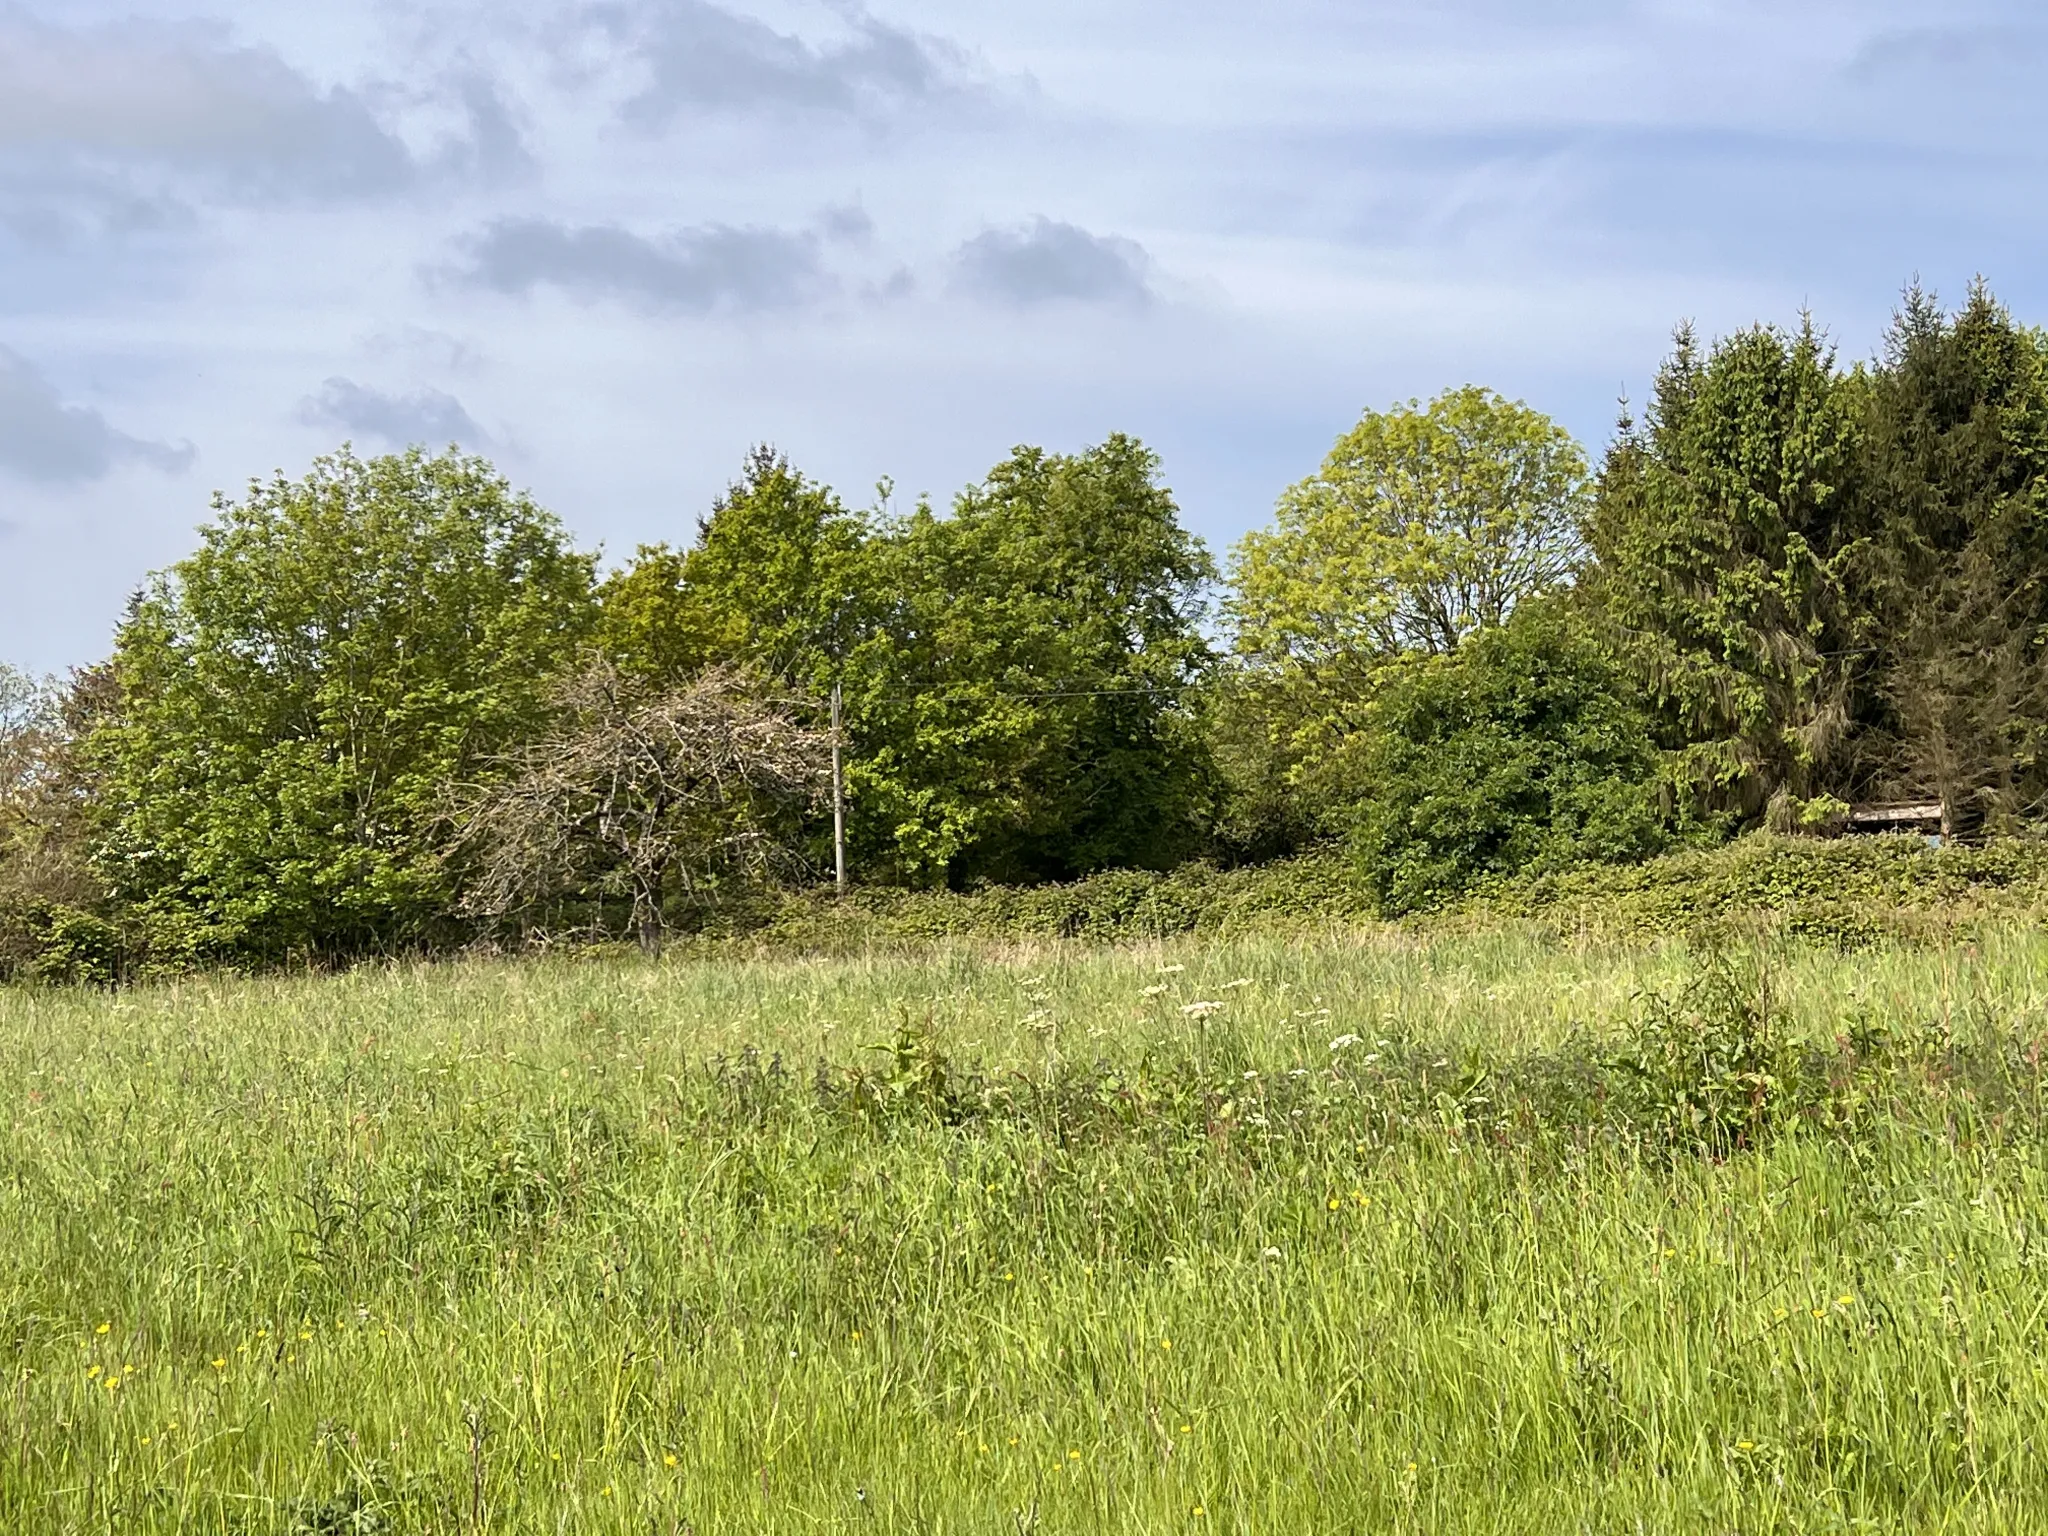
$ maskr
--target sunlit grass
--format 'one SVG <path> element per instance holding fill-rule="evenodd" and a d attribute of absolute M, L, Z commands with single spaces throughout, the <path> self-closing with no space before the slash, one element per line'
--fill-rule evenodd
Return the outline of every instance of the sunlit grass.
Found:
<path fill-rule="evenodd" d="M 2048 1034 L 2048 940 L 2013 931 L 1964 950 L 1744 953 L 1726 962 L 1813 1050 L 1815 1107 L 1725 1155 L 1646 1135 L 1607 1103 L 1615 1049 L 1701 966 L 1679 949 L 1565 948 L 1514 934 L 1236 942 L 1116 951 L 964 948 L 867 960 L 493 963 L 186 985 L 124 994 L 0 993 L 0 1529 L 30 1531 L 1360 1531 L 2040 1529 L 2048 1412 L 2048 1182 L 2036 1047 Z M 1837 1036 L 1905 1042 L 1875 1066 Z"/>

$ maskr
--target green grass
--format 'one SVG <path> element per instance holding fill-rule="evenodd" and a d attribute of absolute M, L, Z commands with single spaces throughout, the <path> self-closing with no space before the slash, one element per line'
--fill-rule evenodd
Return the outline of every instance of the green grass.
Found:
<path fill-rule="evenodd" d="M 1673 947 L 1568 945 L 1515 932 L 1201 941 L 1125 949 L 955 947 L 889 957 L 493 963 L 189 984 L 117 994 L 0 991 L 0 1531 L 897 1532 L 2034 1530 L 2048 1528 L 2048 1139 L 2039 1063 L 2048 1032 L 2048 937 L 1989 930 L 1968 947 L 1745 950 L 1714 964 Z"/>

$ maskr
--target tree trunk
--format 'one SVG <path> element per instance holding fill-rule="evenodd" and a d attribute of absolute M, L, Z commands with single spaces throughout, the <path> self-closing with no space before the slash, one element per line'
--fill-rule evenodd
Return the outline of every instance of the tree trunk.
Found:
<path fill-rule="evenodd" d="M 659 957 L 663 949 L 664 926 L 660 901 L 662 870 L 658 868 L 635 880 L 633 898 L 633 921 L 637 945 L 642 954 L 650 959 Z"/>

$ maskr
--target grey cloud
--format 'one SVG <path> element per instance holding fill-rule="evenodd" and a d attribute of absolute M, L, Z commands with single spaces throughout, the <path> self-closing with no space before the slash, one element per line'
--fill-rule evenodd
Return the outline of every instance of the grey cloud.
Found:
<path fill-rule="evenodd" d="M 1846 67 L 1846 77 L 1859 84 L 1892 84 L 1939 75 L 1969 77 L 2030 75 L 2038 69 L 2044 49 L 2044 36 L 2040 31 L 2006 26 L 1897 29 L 1879 35 L 1863 46 Z"/>
<path fill-rule="evenodd" d="M 1021 226 L 987 231 L 964 243 L 955 254 L 956 284 L 972 294 L 1003 303 L 1026 307 L 1064 301 L 1143 307 L 1153 298 L 1147 279 L 1150 261 L 1143 248 L 1130 240 L 1095 235 L 1074 225 L 1039 217 Z"/>
<path fill-rule="evenodd" d="M 966 56 L 947 42 L 884 23 L 854 5 L 843 8 L 850 36 L 821 47 L 704 0 L 636 0 L 592 7 L 585 15 L 644 71 L 647 84 L 624 106 L 626 120 L 644 129 L 661 130 L 686 110 L 800 112 L 863 118 L 905 103 L 931 100 L 971 89 Z"/>
<path fill-rule="evenodd" d="M 196 174 L 246 191 L 356 194 L 388 190 L 410 181 L 417 169 L 406 147 L 378 122 L 363 100 L 345 89 L 322 90 L 270 51 L 232 45 L 216 27 L 129 22 L 116 27 L 69 31 L 7 11 L 0 14 L 0 153 L 44 165 L 59 157 L 92 166 L 146 167 Z"/>
<path fill-rule="evenodd" d="M 550 285 L 583 300 L 614 299 L 649 308 L 705 313 L 716 309 L 759 310 L 798 304 L 831 286 L 820 268 L 816 236 L 766 229 L 709 225 L 653 241 L 614 225 L 575 227 L 537 218 L 497 221 L 469 243 L 469 266 L 455 274 L 469 285 L 514 295 Z"/>
<path fill-rule="evenodd" d="M 528 179 L 537 168 L 517 115 L 496 82 L 483 74 L 471 73 L 459 79 L 456 90 L 468 121 L 469 136 L 453 144 L 447 157 L 454 167 L 494 183 Z"/>
<path fill-rule="evenodd" d="M 829 238 L 855 244 L 865 243 L 873 235 L 875 228 L 874 220 L 859 203 L 829 207 L 818 217 L 818 227 Z"/>
<path fill-rule="evenodd" d="M 53 385 L 22 356 L 0 346 L 0 466 L 27 480 L 46 483 L 77 483 L 99 479 L 121 464 L 140 463 L 169 472 L 183 470 L 194 457 L 190 446 L 177 448 L 132 437 L 112 427 L 97 410 L 64 404 Z"/>
<path fill-rule="evenodd" d="M 437 446 L 453 442 L 479 446 L 490 440 L 455 396 L 428 387 L 408 394 L 382 392 L 339 376 L 326 380 L 319 394 L 302 402 L 299 419 L 313 425 L 333 425 L 351 433 L 401 446 L 416 444 Z"/>

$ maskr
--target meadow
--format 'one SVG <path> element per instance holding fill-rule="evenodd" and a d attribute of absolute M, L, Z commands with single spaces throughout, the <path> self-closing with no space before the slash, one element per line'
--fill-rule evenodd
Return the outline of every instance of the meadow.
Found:
<path fill-rule="evenodd" d="M 0 1530 L 28 1532 L 1465 1532 L 2031 1530 L 2048 1528 L 2047 935 L 2017 923 L 1934 944 L 1578 940 L 1500 929 L 1199 937 L 1117 947 L 967 942 L 814 959 L 733 953 L 462 962 L 128 989 L 0 991 Z"/>

